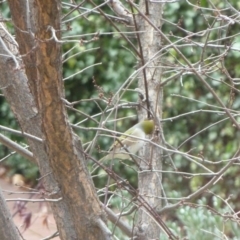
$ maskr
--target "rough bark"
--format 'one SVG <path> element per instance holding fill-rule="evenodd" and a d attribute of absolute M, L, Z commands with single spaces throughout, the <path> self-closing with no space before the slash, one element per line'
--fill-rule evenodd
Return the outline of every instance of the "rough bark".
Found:
<path fill-rule="evenodd" d="M 137 19 L 138 26 L 138 30 L 143 33 L 139 34 L 141 50 L 144 58 L 139 60 L 142 66 L 148 63 L 145 69 L 145 75 L 142 71 L 139 81 L 139 88 L 145 93 L 145 88 L 144 77 L 146 77 L 148 87 L 150 110 L 153 114 L 156 125 L 156 129 L 160 130 L 159 120 L 162 118 L 162 91 L 159 86 L 161 81 L 161 70 L 159 67 L 159 58 L 152 59 L 160 49 L 161 39 L 159 35 L 149 23 L 139 14 Z M 160 173 L 152 170 L 161 170 L 162 166 L 161 159 L 162 152 L 160 148 L 155 147 L 150 144 L 146 144 L 145 148 L 143 149 L 142 156 L 144 160 L 140 164 L 140 169 L 138 178 L 139 194 L 152 209 L 155 210 L 161 207 L 161 185 L 162 177 Z M 135 230 L 135 239 L 159 239 L 161 229 L 156 220 L 146 207 L 142 206 L 139 210 L 138 215 L 138 221 Z M 162 5 L 159 3 L 152 3 L 148 1 L 148 9 L 145 1 L 141 1 L 140 6 L 141 12 L 155 24 L 155 26 L 160 27 L 161 23 Z M 141 105 L 145 106 L 139 110 L 139 117 L 143 118 L 147 116 L 146 110 L 146 102 L 141 101 Z M 161 136 L 157 130 L 152 141 L 161 145 Z"/>
<path fill-rule="evenodd" d="M 15 28 L 16 40 L 19 44 L 19 53 L 21 54 L 23 63 L 24 63 L 26 75 L 28 76 L 28 83 L 32 94 L 36 103 L 37 89 L 36 82 L 37 76 L 36 66 L 35 49 L 36 45 L 35 44 L 35 37 L 34 39 L 35 28 L 33 19 L 34 15 L 33 0 L 25 1 L 27 0 L 17 0 L 19 1 L 12 0 L 8 1 L 12 19 L 14 23 Z"/>
<path fill-rule="evenodd" d="M 27 78 L 24 72 L 24 69 L 16 68 L 16 62 L 12 59 L 18 54 L 18 50 L 12 39 L 6 33 L 4 25 L 1 22 L 0 27 L 0 36 L 2 41 L 0 43 L 0 86 L 2 91 L 14 114 L 23 132 L 42 138 L 41 125 L 41 119 L 39 114 L 33 97 L 30 91 Z M 51 169 L 48 163 L 48 157 L 44 148 L 43 144 L 38 142 L 40 141 L 28 140 L 29 145 L 32 152 L 34 156 L 35 161 L 38 165 L 41 173 L 45 176 L 43 180 L 47 195 L 55 192 L 57 188 L 56 182 L 51 174 Z M 65 206 L 61 203 L 57 204 L 59 205 L 54 205 L 55 212 L 63 208 Z M 10 56 L 8 51 L 9 51 L 14 55 Z M 21 62 L 18 62 L 19 66 L 21 66 Z"/>
<path fill-rule="evenodd" d="M 3 240 L 10 240 L 8 239 L 15 240 L 19 240 L 20 238 L 19 232 L 17 230 L 12 220 L 11 214 L 10 213 L 7 208 L 6 203 L 3 196 L 1 189 L 0 191 L 0 216 L 1 214 L 0 221 L 0 239 Z"/>
<path fill-rule="evenodd" d="M 84 154 L 79 141 L 74 135 L 70 126 L 62 99 L 64 96 L 63 91 L 61 52 L 61 45 L 58 41 L 60 38 L 60 14 L 61 6 L 59 1 L 55 0 L 49 1 L 36 1 L 35 5 L 36 19 L 36 32 L 37 46 L 36 53 L 38 81 L 38 95 L 39 109 L 42 119 L 42 129 L 44 137 L 46 150 L 49 157 L 49 162 L 52 169 L 52 173 L 59 185 L 59 192 L 57 195 L 62 197 L 69 214 L 68 222 L 72 229 L 72 235 L 66 234 L 66 226 L 65 228 L 62 212 L 59 212 L 55 219 L 62 239 L 105 239 L 109 238 L 107 229 L 102 220 L 102 210 L 91 179 L 84 162 Z M 55 30 L 56 38 L 52 37 Z"/>
<path fill-rule="evenodd" d="M 25 60 L 26 71 L 24 71 L 23 64 L 18 62 L 15 57 L 18 53 L 18 49 L 14 48 L 12 44 L 6 45 L 14 39 L 7 39 L 6 32 L 3 31 L 2 40 L 5 40 L 5 45 L 1 41 L 0 48 L 0 74 L 0 86 L 16 117 L 21 127 L 22 131 L 33 135 L 43 139 L 43 144 L 29 139 L 29 144 L 40 169 L 43 179 L 46 192 L 48 198 L 62 198 L 62 200 L 51 204 L 61 239 L 110 239 L 110 233 L 103 221 L 103 214 L 91 179 L 85 166 L 83 150 L 78 139 L 73 133 L 71 128 L 67 120 L 67 115 L 62 101 L 63 93 L 61 51 L 61 45 L 57 40 L 52 38 L 51 26 L 57 31 L 56 36 L 60 39 L 60 14 L 61 10 L 60 1 L 53 0 L 49 1 L 45 1 L 35 1 L 33 5 L 35 13 L 36 33 L 34 37 L 35 41 L 30 40 L 26 44 L 26 36 L 22 33 L 22 29 L 26 29 L 26 23 L 28 18 L 23 17 L 18 25 L 14 22 L 14 24 L 19 30 L 17 39 L 23 55 L 24 53 L 34 49 L 35 53 L 29 59 Z M 14 21 L 18 21 L 19 13 L 13 10 L 12 15 L 17 15 L 13 17 Z M 15 9 L 14 4 L 17 1 L 12 1 L 12 9 Z M 20 14 L 26 14 L 23 7 Z M 35 32 L 28 29 L 29 34 Z M 33 81 L 30 85 L 28 80 Z M 13 55 L 9 54 L 9 51 L 13 53 Z M 40 102 L 38 106 L 36 100 Z"/>

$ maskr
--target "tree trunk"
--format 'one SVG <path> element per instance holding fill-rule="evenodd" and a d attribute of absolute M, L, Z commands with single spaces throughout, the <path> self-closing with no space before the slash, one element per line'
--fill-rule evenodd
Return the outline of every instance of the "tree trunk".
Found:
<path fill-rule="evenodd" d="M 59 201 L 52 202 L 51 205 L 61 239 L 110 239 L 110 233 L 103 220 L 104 216 L 90 176 L 85 166 L 83 149 L 78 139 L 73 133 L 68 121 L 64 105 L 62 99 L 64 96 L 63 92 L 62 69 L 60 34 L 60 18 L 61 6 L 60 1 L 54 0 L 48 1 L 34 1 L 35 23 L 36 33 L 30 29 L 27 31 L 16 31 L 18 43 L 20 47 L 23 58 L 29 54 L 29 45 L 31 49 L 31 58 L 24 61 L 26 68 L 27 77 L 22 69 L 22 65 L 15 57 L 18 53 L 16 48 L 7 41 L 1 42 L 0 49 L 1 58 L 0 59 L 1 84 L 2 90 L 14 113 L 20 124 L 22 131 L 44 139 L 42 143 L 28 139 L 29 144 L 39 166 L 43 179 L 46 192 L 46 198 L 59 199 Z M 15 25 L 19 29 L 26 30 L 26 23 L 29 28 L 29 22 L 31 18 L 27 17 L 27 6 L 25 3 L 26 8 L 21 8 L 22 16 L 24 20 L 17 22 L 18 16 L 12 16 Z M 10 5 L 12 10 L 12 14 L 20 14 L 13 10 L 17 8 L 18 4 L 17 1 L 11 1 Z M 28 41 L 26 45 L 27 38 L 32 38 L 32 33 L 35 41 Z M 53 33 L 56 29 L 56 38 L 52 38 Z M 32 61 L 32 70 L 31 68 L 29 60 Z M 12 38 L 10 42 L 14 43 Z M 6 31 L 4 36 L 6 39 Z"/>
<path fill-rule="evenodd" d="M 137 227 L 135 229 L 135 235 L 136 239 L 160 239 L 160 232 L 161 228 L 154 217 L 154 214 L 149 212 L 149 206 L 153 212 L 154 211 L 161 207 L 161 185 L 162 177 L 160 171 L 162 167 L 161 158 L 162 150 L 150 144 L 146 144 L 141 155 L 143 159 L 140 164 L 140 169 L 138 177 L 139 195 L 146 203 L 148 210 L 144 205 L 139 208 Z M 159 57 L 153 59 L 156 53 L 160 50 L 161 38 L 154 28 L 138 13 L 138 29 L 136 29 L 142 33 L 139 34 L 140 40 L 140 52 L 143 58 L 139 60 L 142 66 L 146 64 L 148 65 L 146 66 L 140 75 L 139 82 L 139 87 L 145 94 L 145 84 L 144 79 L 146 76 L 150 109 L 153 114 L 156 126 L 156 131 L 153 137 L 153 142 L 161 146 L 161 140 L 160 131 L 161 127 L 159 121 L 162 117 L 162 89 L 160 88 L 161 78 L 161 74 L 160 61 Z M 148 7 L 145 6 L 146 1 L 141 1 L 140 8 L 141 12 L 149 19 L 150 19 L 155 26 L 160 27 L 161 25 L 161 17 L 163 5 L 159 3 L 152 3 L 147 0 Z M 140 104 L 145 107 L 139 109 L 139 116 L 141 120 L 148 115 L 146 111 L 147 105 L 145 101 L 140 100 Z"/>
<path fill-rule="evenodd" d="M 3 240 L 7 240 L 11 239 L 12 240 L 19 240 L 20 238 L 19 232 L 18 232 L 16 227 L 13 222 L 12 219 L 11 215 L 7 208 L 6 202 L 3 195 L 1 189 L 0 192 L 0 216 L 1 214 L 0 221 L 0 239 Z"/>

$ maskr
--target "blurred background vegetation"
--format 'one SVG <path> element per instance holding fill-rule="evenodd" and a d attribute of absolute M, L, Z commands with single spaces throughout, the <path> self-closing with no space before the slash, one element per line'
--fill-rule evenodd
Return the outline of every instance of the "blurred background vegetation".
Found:
<path fill-rule="evenodd" d="M 70 42 L 63 45 L 63 78 L 67 78 L 73 74 L 94 64 L 100 63 L 64 81 L 66 98 L 69 102 L 80 101 L 73 106 L 78 112 L 68 107 L 70 123 L 85 127 L 99 127 L 96 123 L 83 114 L 92 116 L 114 106 L 111 97 L 121 86 L 134 70 L 137 60 L 126 42 L 118 33 L 109 34 L 116 31 L 100 14 L 91 14 L 86 18 L 76 19 L 68 25 L 63 25 L 63 38 L 71 36 L 75 39 L 79 39 L 79 44 Z M 172 146 L 184 152 L 190 151 L 192 155 L 200 156 L 213 162 L 217 162 L 232 157 L 239 146 L 239 134 L 229 120 L 216 123 L 227 117 L 222 113 L 212 113 L 208 110 L 223 111 L 216 107 L 216 100 L 193 74 L 185 74 L 182 78 L 171 81 L 164 87 L 164 94 L 163 119 L 170 119 L 185 113 L 185 115 L 174 120 L 163 120 L 163 129 L 166 142 Z M 240 231 L 237 223 L 233 221 L 225 221 L 221 216 L 202 206 L 207 205 L 222 214 L 229 212 L 229 208 L 213 194 L 207 193 L 200 199 L 196 199 L 196 207 L 183 206 L 173 213 L 165 216 L 171 228 L 186 239 L 224 239 L 223 231 L 231 239 L 240 239 Z M 164 15 L 163 31 L 173 41 L 187 35 L 177 27 L 193 32 L 205 31 L 211 24 L 222 25 L 221 21 L 216 23 L 211 11 L 199 9 L 184 1 L 165 4 Z M 163 173 L 163 185 L 168 197 L 177 198 L 187 195 L 196 190 L 210 179 L 205 176 L 199 176 L 190 178 L 170 173 Z M 223 200 L 231 196 L 231 205 L 235 212 L 240 211 L 240 178 L 240 168 L 236 166 L 229 169 L 228 173 L 210 191 L 216 191 Z M 232 112 L 239 112 L 240 102 L 239 92 L 234 90 L 230 81 L 219 71 L 214 71 L 209 77 L 208 81 L 222 100 Z M 39 173 L 37 167 L 18 155 L 13 153 L 4 146 L 0 145 L 0 158 L 5 160 L 0 163 L 10 169 L 7 174 L 22 173 L 28 181 L 34 182 Z M 229 39 L 218 40 L 218 44 L 240 47 L 239 24 L 233 24 L 223 29 L 213 31 L 209 37 L 212 42 L 223 37 L 235 35 Z M 136 108 L 118 109 L 117 118 L 133 117 L 121 120 L 116 123 L 116 129 L 121 132 L 127 129 L 137 122 Z M 5 99 L 1 95 L 0 100 L 0 124 L 15 129 L 20 129 Z M 236 51 L 230 51 L 224 64 L 232 78 L 238 78 L 240 74 L 240 53 Z M 179 155 L 172 156 L 178 171 L 197 173 L 201 170 L 194 164 L 184 159 Z M 114 170 L 129 181 L 133 186 L 137 188 L 137 173 L 121 164 L 115 164 Z M 199 62 L 200 48 L 185 47 L 181 49 L 185 56 L 193 63 Z M 96 132 L 92 130 L 82 130 L 74 129 L 87 148 L 89 142 L 94 138 Z M 121 98 L 120 103 L 138 102 L 138 94 L 134 91 L 126 91 Z M 170 49 L 161 61 L 170 66 L 174 66 L 177 62 L 178 56 Z M 102 150 L 107 150 L 111 143 L 112 139 L 99 136 L 97 140 L 97 145 Z M 219 9 L 224 9 L 223 14 L 232 15 L 231 9 L 227 9 L 226 1 L 214 0 L 211 2 Z M 25 140 L 5 132 L 0 132 L 22 145 L 26 144 Z M 1 4 L 2 13 L 5 18 L 11 18 L 6 2 Z M 163 170 L 168 171 L 174 171 L 167 157 L 163 160 Z M 219 48 L 206 48 L 205 56 L 219 54 Z M 95 177 L 94 181 L 97 188 L 104 187 L 105 179 Z M 211 4 L 206 0 L 202 0 L 198 2 L 202 8 L 209 8 Z M 102 155 L 96 147 L 92 153 L 93 158 L 99 159 Z M 194 41 L 204 43 L 206 37 L 194 36 Z M 209 164 L 209 168 L 214 172 L 219 169 L 219 165 Z M 185 140 L 207 127 L 206 130 L 182 144 Z M 166 70 L 163 76 L 163 80 L 172 75 L 171 71 Z M 239 1 L 233 1 L 232 6 L 239 10 L 240 6 Z M 133 90 L 138 86 L 136 78 L 129 88 Z M 113 14 L 106 4 L 102 9 L 106 13 Z M 118 26 L 124 31 L 132 31 L 120 23 Z M 67 13 L 69 9 L 67 5 L 63 3 L 63 12 Z M 79 36 L 80 35 L 95 33 L 98 39 L 93 40 L 94 35 Z M 108 128 L 115 128 L 114 123 L 107 123 Z M 13 32 L 11 22 L 7 22 L 7 26 Z M 129 35 L 132 41 L 137 45 L 133 35 Z M 72 12 L 71 17 L 77 16 L 78 12 Z M 91 4 L 85 4 L 84 7 L 92 8 Z M 94 119 L 100 121 L 102 116 L 100 115 Z M 97 5 L 102 1 L 95 1 Z"/>

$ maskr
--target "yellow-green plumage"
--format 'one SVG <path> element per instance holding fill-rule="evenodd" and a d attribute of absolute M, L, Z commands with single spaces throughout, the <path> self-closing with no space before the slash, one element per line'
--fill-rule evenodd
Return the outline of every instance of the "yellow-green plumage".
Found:
<path fill-rule="evenodd" d="M 143 146 L 144 142 L 144 141 L 140 139 L 145 139 L 147 134 L 152 134 L 154 130 L 154 121 L 152 120 L 143 120 L 126 131 L 122 136 L 117 139 L 120 141 L 115 141 L 114 143 L 109 150 L 109 154 L 102 158 L 101 161 L 113 159 L 117 158 L 118 159 L 131 159 L 130 155 L 133 154 L 133 155 L 137 153 L 139 149 Z"/>

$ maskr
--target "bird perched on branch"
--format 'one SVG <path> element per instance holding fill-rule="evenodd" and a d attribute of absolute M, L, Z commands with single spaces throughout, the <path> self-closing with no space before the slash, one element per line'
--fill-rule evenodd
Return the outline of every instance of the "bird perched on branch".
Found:
<path fill-rule="evenodd" d="M 146 137 L 146 135 L 152 134 L 154 130 L 155 124 L 154 126 L 154 121 L 152 120 L 145 119 L 132 127 L 126 131 L 123 135 L 116 140 L 109 150 L 109 153 L 99 161 L 102 161 L 114 159 L 131 159 L 131 154 L 136 154 L 144 144 L 144 140 Z"/>

